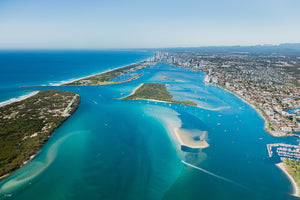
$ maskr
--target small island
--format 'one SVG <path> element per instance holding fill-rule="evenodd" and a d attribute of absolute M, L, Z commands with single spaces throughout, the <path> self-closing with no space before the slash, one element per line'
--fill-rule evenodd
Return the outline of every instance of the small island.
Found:
<path fill-rule="evenodd" d="M 139 73 L 125 80 L 119 81 L 115 81 L 111 80 L 114 79 L 124 74 L 134 72 L 149 66 L 148 62 L 147 61 L 143 61 L 138 63 L 123 67 L 117 69 L 94 75 L 80 79 L 64 84 L 61 85 L 64 86 L 87 86 L 102 85 L 106 85 L 123 83 L 128 82 L 134 80 L 138 78 L 143 74 Z"/>
<path fill-rule="evenodd" d="M 80 101 L 80 97 L 77 93 L 62 91 L 51 90 L 47 91 L 41 91 L 31 97 L 0 107 L 0 144 L 1 148 L 0 155 L 0 178 L 7 176 L 12 172 L 25 164 L 34 157 L 34 156 L 46 142 L 50 136 L 52 132 L 56 129 L 78 108 Z"/>
<path fill-rule="evenodd" d="M 130 95 L 121 99 L 126 100 L 135 100 L 139 99 L 152 100 L 167 102 L 175 103 L 179 104 L 183 104 L 193 106 L 197 106 L 197 104 L 191 101 L 186 101 L 174 100 L 172 95 L 167 91 L 167 88 L 165 84 L 151 83 L 144 83 L 134 90 L 133 94 Z"/>

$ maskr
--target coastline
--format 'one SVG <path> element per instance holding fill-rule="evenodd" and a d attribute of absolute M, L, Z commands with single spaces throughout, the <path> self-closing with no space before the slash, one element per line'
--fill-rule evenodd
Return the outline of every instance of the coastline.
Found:
<path fill-rule="evenodd" d="M 148 99 L 138 98 L 133 101 L 135 101 L 139 100 L 148 101 L 156 102 L 165 103 L 171 103 L 173 102 L 158 100 L 152 99 Z M 121 98 L 121 100 L 127 100 L 123 98 L 126 98 L 128 96 Z M 131 94 L 127 96 L 133 95 Z M 137 87 L 136 89 L 138 89 Z M 134 95 L 134 92 L 133 93 Z"/>
<path fill-rule="evenodd" d="M 103 72 L 93 74 L 86 76 L 65 81 L 59 81 L 59 83 L 54 84 L 42 85 L 40 86 L 49 87 L 53 87 L 62 86 L 65 84 L 72 83 L 72 82 L 87 78 L 97 75 L 98 75 L 113 71 L 114 70 L 120 69 L 128 66 L 142 62 L 143 62 L 149 59 L 148 57 L 147 59 L 137 62 L 136 62 L 129 64 L 125 65 L 115 68 L 107 70 Z M 11 99 L 4 101 L 0 102 L 0 107 L 2 107 L 6 105 L 8 105 L 12 103 L 24 100 L 32 96 L 36 95 L 39 91 L 34 91 L 29 94 L 25 95 L 24 95 L 17 97 L 12 97 Z M 21 86 L 23 87 L 27 87 L 28 86 Z M 30 86 L 28 87 L 33 87 L 34 86 Z"/>
<path fill-rule="evenodd" d="M 125 65 L 111 69 L 98 73 L 93 74 L 86 76 L 85 76 L 78 78 L 73 79 L 66 81 L 59 81 L 61 82 L 56 84 L 50 85 L 48 86 L 65 86 L 63 85 L 67 84 L 77 81 L 88 78 L 99 75 L 110 72 L 116 70 L 121 69 L 127 67 L 131 65 L 133 65 L 143 62 L 147 61 L 147 60 L 151 58 L 147 58 L 147 59 L 137 62 Z"/>
<path fill-rule="evenodd" d="M 131 93 L 132 94 L 130 94 L 125 97 L 123 98 L 125 98 L 134 94 L 138 89 L 144 85 L 144 83 L 142 83 L 134 89 Z"/>
<path fill-rule="evenodd" d="M 218 87 L 225 90 L 230 93 L 232 94 L 255 109 L 264 120 L 265 121 L 264 128 L 268 134 L 269 134 L 274 137 L 288 137 L 286 136 L 277 136 L 273 134 L 269 131 L 267 126 L 268 120 L 263 114 L 262 111 L 250 102 L 240 96 L 233 91 L 230 90 L 219 85 L 215 85 Z M 283 163 L 282 162 L 274 165 L 278 166 L 277 167 L 281 169 L 283 173 L 287 176 L 291 183 L 293 187 L 293 191 L 294 191 L 292 195 L 296 197 L 300 197 L 300 189 L 297 184 L 293 177 L 289 174 L 285 167 Z"/>
<path fill-rule="evenodd" d="M 38 150 L 37 152 L 30 156 L 30 158 L 24 161 L 23 162 L 19 169 L 21 168 L 34 158 L 36 157 L 36 156 L 39 152 Z M 3 178 L 4 180 L 7 176 L 8 177 L 13 173 L 18 170 L 18 169 L 14 171 L 3 175 L 1 176 L 0 177 L 0 182 Z M 51 135 L 54 131 L 50 134 L 51 137 Z M 43 147 L 42 145 L 41 149 Z"/>
<path fill-rule="evenodd" d="M 191 101 L 186 101 L 174 100 L 172 95 L 167 90 L 166 84 L 150 83 L 144 83 L 134 89 L 134 91 L 132 94 L 125 97 L 121 98 L 121 100 L 138 100 L 140 99 L 152 101 L 156 101 L 172 103 L 187 105 L 193 106 L 197 107 L 198 105 L 195 103 Z M 141 90 L 137 90 L 143 86 L 145 86 Z"/>
<path fill-rule="evenodd" d="M 1 180 L 9 176 L 11 174 L 8 173 L 6 174 L 5 174 L 1 176 L 0 175 L 0 180 Z"/>
<path fill-rule="evenodd" d="M 258 113 L 261 117 L 262 118 L 263 118 L 265 122 L 264 124 L 264 128 L 267 133 L 274 137 L 287 137 L 285 136 L 278 136 L 271 133 L 269 129 L 268 131 L 268 125 L 269 121 L 264 115 L 260 109 L 255 105 L 250 102 L 237 94 L 235 92 L 223 87 L 219 85 L 215 85 L 218 87 L 225 90 L 230 93 L 232 94 L 241 100 L 245 103 L 249 105 L 258 112 Z"/>
<path fill-rule="evenodd" d="M 225 90 L 226 91 L 232 94 L 244 102 L 249 105 L 256 110 L 259 114 L 264 120 L 265 121 L 264 128 L 268 134 L 269 134 L 274 137 L 287 137 L 285 136 L 278 136 L 274 135 L 268 130 L 268 126 L 269 120 L 263 115 L 262 111 L 258 108 L 257 107 L 257 106 L 248 101 L 237 94 L 235 92 L 228 89 L 218 84 L 212 84 L 205 81 L 205 80 L 207 76 L 206 72 L 203 80 L 203 82 L 206 84 L 210 84 L 218 87 Z M 180 67 L 182 66 L 173 65 L 171 66 Z M 195 70 L 188 68 L 187 69 L 193 70 L 191 71 L 195 71 Z M 198 107 L 202 108 L 198 105 L 197 107 Z M 186 67 L 181 67 L 183 68 L 185 68 Z M 204 72 L 203 70 L 202 72 Z"/>
<path fill-rule="evenodd" d="M 97 75 L 102 74 L 119 69 L 135 64 L 136 64 L 147 61 L 149 58 L 146 59 L 138 62 L 137 62 L 129 64 L 130 65 L 125 65 L 105 71 L 100 73 L 94 74 L 87 76 L 67 81 L 60 81 L 60 83 L 51 85 L 51 83 L 47 85 L 42 85 L 45 86 L 50 86 L 48 87 L 55 86 L 61 86 L 68 83 L 74 82 L 74 81 L 83 79 Z M 14 97 L 8 100 L 1 102 L 0 103 L 0 107 L 3 107 L 13 103 L 23 101 L 38 94 L 40 92 L 38 91 L 33 91 L 28 94 L 18 97 L 14 98 Z M 51 132 L 49 138 L 53 132 L 64 123 L 64 121 L 68 119 L 77 109 L 79 105 L 78 103 L 78 106 L 71 112 L 69 116 L 65 116 L 66 118 Z M 21 168 L 34 158 L 38 153 L 38 151 L 36 152 L 30 156 L 30 158 L 24 161 L 23 162 L 20 166 L 20 168 Z M 0 176 L 0 180 L 2 180 L 5 178 L 10 176 L 14 171 L 13 171 Z M 80 102 L 80 95 L 79 97 L 79 104 Z M 42 145 L 43 146 L 38 149 L 40 149 L 44 146 Z"/>
<path fill-rule="evenodd" d="M 29 158 L 27 160 L 23 160 L 21 161 L 23 162 L 18 165 L 19 167 L 7 172 L 7 173 L 0 176 L 0 181 L 8 177 L 16 171 L 23 167 L 24 166 L 37 156 L 40 150 L 46 143 L 49 139 L 54 131 L 60 127 L 78 108 L 81 100 L 80 96 L 77 93 L 71 92 L 75 94 L 75 96 L 73 96 L 73 98 L 69 104 L 68 103 L 67 109 L 70 105 L 72 106 L 77 100 L 75 107 L 76 108 L 68 109 L 68 115 L 62 115 L 63 119 L 56 124 L 53 129 L 47 132 L 46 130 L 45 134 L 47 134 L 47 138 L 40 144 L 38 144 L 38 150 L 36 150 L 31 154 L 29 154 Z M 43 91 L 36 91 L 32 94 L 24 96 L 26 97 L 23 96 L 16 101 L 10 102 L 9 101 L 9 104 L 2 105 L 5 106 L 13 103 L 20 102 L 24 102 L 30 97 L 32 97 L 36 95 L 41 92 L 45 92 Z M 67 91 L 54 90 L 53 91 L 61 92 L 65 92 Z M 74 99 L 74 97 L 75 97 L 77 98 Z M 44 125 L 43 129 L 45 127 Z"/>
<path fill-rule="evenodd" d="M 168 101 L 157 100 L 153 99 L 148 99 L 138 98 L 136 99 L 135 100 L 135 101 L 140 100 L 148 101 L 157 102 L 164 103 L 175 104 L 187 106 L 191 106 L 192 105 L 180 104 Z M 127 100 L 122 98 L 121 98 L 123 100 Z M 128 95 L 129 96 L 132 94 Z M 124 98 L 126 98 L 125 96 Z"/>
<path fill-rule="evenodd" d="M 8 105 L 12 103 L 21 101 L 33 96 L 37 94 L 39 91 L 32 91 L 34 92 L 30 92 L 30 94 L 24 95 L 21 96 L 16 98 L 12 98 L 8 100 L 1 102 L 0 103 L 0 107 L 2 107 Z"/>
<path fill-rule="evenodd" d="M 218 84 L 213 84 L 206 81 L 207 74 L 205 72 L 205 75 L 203 81 L 206 84 L 210 84 L 218 87 L 225 90 L 230 93 L 232 94 L 244 102 L 249 105 L 257 111 L 261 117 L 262 118 L 263 118 L 265 122 L 264 125 L 264 130 L 270 135 L 274 137 L 280 137 L 297 136 L 294 134 L 282 134 L 272 133 L 272 130 L 269 129 L 273 126 L 270 121 L 265 115 L 266 115 L 263 110 L 259 108 L 254 104 L 250 102 L 246 99 L 245 99 L 239 95 L 234 91 L 228 89 Z M 171 66 L 186 68 L 185 67 L 174 65 Z M 190 68 L 187 68 L 193 71 L 198 71 Z M 205 71 L 200 70 L 203 72 Z M 196 106 L 199 107 L 201 106 Z"/>
<path fill-rule="evenodd" d="M 282 162 L 274 165 L 278 166 L 277 167 L 281 169 L 288 178 L 292 184 L 294 192 L 292 195 L 298 197 L 299 197 L 299 189 L 300 191 L 299 187 L 298 187 L 296 182 L 293 178 L 288 172 L 285 167 L 283 163 Z"/>

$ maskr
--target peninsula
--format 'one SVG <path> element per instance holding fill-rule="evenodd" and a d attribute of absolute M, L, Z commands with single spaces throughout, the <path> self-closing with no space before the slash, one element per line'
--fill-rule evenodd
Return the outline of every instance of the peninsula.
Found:
<path fill-rule="evenodd" d="M 105 72 L 95 75 L 90 76 L 73 81 L 72 81 L 68 83 L 62 84 L 62 86 L 87 86 L 102 85 L 106 85 L 123 83 L 131 81 L 140 77 L 143 74 L 139 73 L 134 75 L 129 78 L 122 80 L 112 80 L 119 77 L 124 74 L 132 73 L 138 70 L 140 70 L 149 66 L 149 62 L 147 61 L 142 61 L 142 62 L 119 68 Z"/>
<path fill-rule="evenodd" d="M 41 91 L 31 97 L 0 107 L 0 144 L 1 148 L 0 155 L 0 178 L 7 176 L 12 172 L 25 164 L 34 157 L 34 156 L 45 143 L 48 139 L 53 131 L 57 128 L 78 108 L 80 101 L 80 97 L 77 93 L 62 91 L 51 90 L 47 91 Z"/>
<path fill-rule="evenodd" d="M 174 100 L 172 95 L 167 91 L 167 88 L 165 84 L 151 83 L 143 83 L 136 89 L 135 89 L 134 93 L 126 97 L 122 98 L 124 100 L 139 100 L 137 99 L 153 100 L 181 104 L 189 105 L 193 106 L 197 106 L 197 104 L 193 102 L 189 101 L 184 101 Z"/>

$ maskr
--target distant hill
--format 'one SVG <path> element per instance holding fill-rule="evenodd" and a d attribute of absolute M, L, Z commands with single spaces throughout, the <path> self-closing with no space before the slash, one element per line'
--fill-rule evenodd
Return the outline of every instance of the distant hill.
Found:
<path fill-rule="evenodd" d="M 289 56 L 299 56 L 300 54 L 300 43 L 284 43 L 286 44 L 274 45 L 266 45 L 244 46 L 219 46 L 201 47 L 179 48 L 173 48 L 157 49 L 160 50 L 164 50 L 176 52 L 183 52 L 196 51 L 202 53 L 221 53 L 219 54 L 226 53 L 246 53 L 254 55 L 262 55 L 275 54 Z"/>

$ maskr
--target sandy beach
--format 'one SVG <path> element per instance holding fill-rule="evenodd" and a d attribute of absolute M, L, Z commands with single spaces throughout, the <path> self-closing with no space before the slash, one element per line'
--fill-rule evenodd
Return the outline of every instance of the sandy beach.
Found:
<path fill-rule="evenodd" d="M 150 101 L 164 103 L 170 103 L 171 105 L 172 102 L 165 101 L 152 99 L 138 99 L 136 100 L 141 100 Z"/>
<path fill-rule="evenodd" d="M 138 89 L 144 85 L 144 83 L 142 83 L 134 89 L 131 94 L 127 95 L 129 96 L 133 95 Z"/>
<path fill-rule="evenodd" d="M 72 82 L 87 78 L 97 75 L 103 74 L 108 72 L 122 68 L 135 64 L 146 61 L 147 59 L 142 61 L 133 63 L 119 67 L 104 71 L 104 72 L 94 74 L 78 78 L 69 80 L 67 81 L 60 81 L 60 82 L 56 84 L 44 85 L 42 86 L 61 86 L 65 84 L 72 83 Z M 31 93 L 30 94 L 21 96 L 17 98 L 12 98 L 6 101 L 0 102 L 0 107 L 2 107 L 9 104 L 23 100 L 32 96 L 33 96 L 39 92 L 37 91 Z M 134 93 L 138 88 L 137 88 L 132 92 Z"/>
<path fill-rule="evenodd" d="M 279 163 L 275 165 L 280 168 L 286 175 L 289 179 L 292 184 L 293 188 L 294 191 L 293 196 L 295 196 L 299 197 L 299 189 L 295 181 L 292 176 L 288 173 L 283 163 Z"/>
<path fill-rule="evenodd" d="M 4 106 L 12 103 L 21 101 L 37 94 L 39 91 L 33 91 L 35 92 L 30 92 L 30 94 L 24 95 L 17 98 L 12 98 L 6 101 L 0 102 L 0 107 L 3 107 Z"/>
<path fill-rule="evenodd" d="M 90 75 L 74 79 L 73 79 L 66 81 L 60 81 L 62 82 L 55 84 L 50 85 L 52 86 L 61 86 L 65 84 L 67 84 L 80 80 L 84 79 L 98 75 L 99 75 L 109 72 L 119 69 L 132 65 L 140 63 L 145 61 L 149 59 L 147 59 L 139 62 L 137 62 L 133 63 L 119 67 L 107 70 L 103 72 L 97 73 Z"/>
<path fill-rule="evenodd" d="M 78 78 L 69 80 L 67 81 L 62 81 L 59 83 L 51 85 L 52 86 L 63 86 L 64 84 L 68 84 L 76 81 L 84 79 L 98 75 L 113 71 L 114 70 L 122 68 L 128 66 L 127 64 L 126 66 L 124 66 L 108 70 L 103 72 L 90 75 L 83 77 Z"/>
<path fill-rule="evenodd" d="M 6 177 L 7 177 L 11 174 L 6 174 L 2 176 L 1 175 L 0 180 L 5 178 Z"/>

